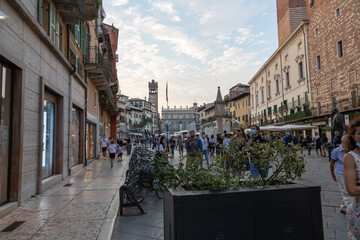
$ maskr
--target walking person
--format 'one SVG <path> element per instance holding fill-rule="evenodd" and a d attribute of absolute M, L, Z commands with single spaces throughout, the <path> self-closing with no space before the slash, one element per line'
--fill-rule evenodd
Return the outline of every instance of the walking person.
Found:
<path fill-rule="evenodd" d="M 238 148 L 239 151 L 244 151 L 246 148 L 247 137 L 246 137 L 244 129 L 241 127 L 237 127 L 236 134 L 236 138 L 235 138 Z M 250 166 L 248 158 L 247 158 L 240 162 L 240 175 L 243 180 L 245 176 L 245 172 L 250 170 Z"/>
<path fill-rule="evenodd" d="M 214 155 L 216 143 L 216 138 L 215 140 L 214 135 L 211 135 L 210 139 L 209 140 L 209 151 L 211 156 L 212 156 Z"/>
<path fill-rule="evenodd" d="M 106 154 L 107 156 L 106 151 L 107 149 L 109 144 L 109 140 L 106 138 L 105 133 L 102 138 L 100 140 L 100 145 L 102 149 L 103 157 L 104 160 L 106 160 Z"/>
<path fill-rule="evenodd" d="M 351 199 L 347 191 L 345 186 L 344 175 L 343 158 L 346 153 L 343 145 L 347 138 L 348 137 L 344 136 L 342 138 L 342 145 L 341 145 L 333 150 L 331 154 L 331 158 L 330 167 L 331 174 L 334 181 L 337 182 L 339 188 L 341 192 L 343 197 L 342 202 L 340 206 L 340 212 L 346 214 L 346 212 L 349 207 Z"/>
<path fill-rule="evenodd" d="M 111 140 L 111 141 L 108 147 L 109 155 L 110 156 L 111 168 L 113 168 L 113 163 L 115 159 L 116 155 L 117 146 L 114 140 Z"/>
<path fill-rule="evenodd" d="M 295 145 L 298 144 L 298 140 L 296 136 L 293 136 L 292 131 L 291 133 L 291 129 L 286 129 L 285 133 L 285 137 L 284 140 L 285 146 L 287 146 L 291 143 Z"/>
<path fill-rule="evenodd" d="M 131 154 L 132 146 L 131 140 L 130 137 L 127 139 L 126 145 L 127 155 L 130 155 Z"/>
<path fill-rule="evenodd" d="M 347 138 L 343 145 L 346 152 L 349 152 L 343 157 L 344 171 L 344 176 L 346 188 L 348 193 L 352 198 L 346 214 L 348 234 L 348 239 L 353 240 L 360 239 L 360 179 L 360 117 L 350 124 Z"/>
<path fill-rule="evenodd" d="M 223 139 L 221 135 L 222 134 L 217 134 L 217 136 L 216 143 L 217 141 L 216 148 L 216 154 L 220 154 L 221 156 L 223 155 L 221 150 L 223 143 Z"/>
<path fill-rule="evenodd" d="M 167 142 L 167 140 L 165 136 L 163 136 L 160 138 L 159 149 L 157 153 L 157 155 L 163 157 L 167 159 L 169 152 L 169 148 Z"/>
<path fill-rule="evenodd" d="M 205 157 L 206 162 L 208 167 L 209 167 L 209 160 L 208 145 L 208 139 L 206 137 L 205 132 L 202 132 L 201 140 L 202 142 L 203 150 L 203 154 Z"/>
<path fill-rule="evenodd" d="M 203 150 L 202 143 L 200 139 L 195 137 L 195 132 L 194 130 L 190 130 L 190 138 L 187 140 L 186 145 L 187 157 L 186 168 L 190 168 L 193 167 L 197 168 L 200 166 L 202 158 L 203 158 Z"/>
<path fill-rule="evenodd" d="M 174 154 L 176 145 L 175 137 L 173 135 L 170 139 L 169 144 L 170 144 L 171 154 L 172 158 L 174 158 Z"/>
<path fill-rule="evenodd" d="M 314 141 L 312 141 L 311 132 L 308 132 L 307 136 L 306 137 L 307 146 L 308 150 L 308 155 L 311 155 L 312 142 Z"/>
<path fill-rule="evenodd" d="M 181 134 L 178 138 L 178 146 L 180 157 L 183 158 L 184 145 L 183 140 Z"/>
<path fill-rule="evenodd" d="M 334 148 L 339 147 L 341 144 L 341 138 L 340 133 L 339 131 L 335 131 L 334 134 L 335 135 L 333 140 L 333 144 Z"/>
<path fill-rule="evenodd" d="M 322 144 L 321 139 L 318 133 L 319 132 L 315 132 L 315 135 L 313 139 L 315 141 L 316 149 L 317 156 L 319 156 L 318 149 L 320 152 L 321 156 L 323 156 L 322 149 Z"/>
<path fill-rule="evenodd" d="M 328 139 L 326 135 L 327 134 L 323 134 L 322 139 L 322 144 L 324 156 L 325 158 L 327 154 L 326 154 L 328 151 Z M 330 156 L 330 153 L 329 154 Z"/>
<path fill-rule="evenodd" d="M 251 126 L 251 130 L 250 132 L 251 136 L 247 143 L 247 146 L 251 146 L 254 143 L 263 143 L 263 144 L 267 142 L 266 139 L 259 135 L 259 128 L 257 125 L 253 125 Z M 260 164 L 255 164 L 250 158 L 250 171 L 253 178 L 259 178 L 260 176 L 260 171 L 262 172 L 264 177 L 267 178 L 268 176 L 268 170 L 262 170 L 262 165 Z"/>
<path fill-rule="evenodd" d="M 117 148 L 118 146 L 117 151 L 117 155 L 118 161 L 116 162 L 119 162 L 123 160 L 122 157 L 123 153 L 122 144 L 117 144 Z"/>

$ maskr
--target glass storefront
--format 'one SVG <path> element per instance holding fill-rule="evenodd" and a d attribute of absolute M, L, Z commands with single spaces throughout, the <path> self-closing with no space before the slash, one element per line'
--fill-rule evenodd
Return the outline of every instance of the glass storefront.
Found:
<path fill-rule="evenodd" d="M 87 123 L 86 126 L 86 157 L 87 159 L 91 159 L 96 158 L 96 125 L 89 123 Z"/>
<path fill-rule="evenodd" d="M 11 70 L 8 68 L 0 64 L 0 105 L 1 109 L 0 114 L 0 205 L 8 202 L 9 184 L 9 145 L 11 129 L 10 117 L 11 111 Z"/>
<path fill-rule="evenodd" d="M 44 100 L 43 123 L 43 141 L 42 164 L 42 179 L 44 179 L 54 174 L 54 150 L 55 144 L 54 146 L 55 132 L 55 103 L 54 99 L 46 99 Z"/>
<path fill-rule="evenodd" d="M 72 109 L 72 143 L 71 141 L 72 149 L 71 162 L 71 166 L 74 166 L 80 163 L 80 110 L 74 107 Z"/>

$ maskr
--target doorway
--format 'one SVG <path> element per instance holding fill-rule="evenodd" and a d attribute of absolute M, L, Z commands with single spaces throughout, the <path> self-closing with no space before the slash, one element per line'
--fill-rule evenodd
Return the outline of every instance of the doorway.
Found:
<path fill-rule="evenodd" d="M 55 123 L 56 115 L 55 117 L 56 109 L 56 97 L 48 93 L 45 93 L 44 105 L 43 114 L 43 132 L 42 147 L 43 145 L 42 152 L 42 179 L 48 178 L 54 174 L 54 169 L 55 147 L 55 137 L 56 121 Z"/>
<path fill-rule="evenodd" d="M 78 108 L 74 107 L 72 109 L 72 141 L 71 143 L 72 145 L 71 166 L 74 166 L 80 163 L 80 111 Z"/>
<path fill-rule="evenodd" d="M 10 179 L 10 155 L 9 146 L 11 135 L 11 106 L 11 70 L 4 65 L 0 64 L 0 108 L 1 106 L 0 115 L 0 177 L 0 206 L 4 204 L 9 201 Z"/>

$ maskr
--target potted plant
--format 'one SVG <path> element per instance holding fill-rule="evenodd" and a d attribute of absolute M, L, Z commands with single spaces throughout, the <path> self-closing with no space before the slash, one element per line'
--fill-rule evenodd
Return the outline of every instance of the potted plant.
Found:
<path fill-rule="evenodd" d="M 157 159 L 155 163 L 155 172 L 160 182 L 169 190 L 165 192 L 164 205 L 164 221 L 165 239 L 317 239 L 323 239 L 322 217 L 321 212 L 320 187 L 307 183 L 300 182 L 295 180 L 305 171 L 305 164 L 301 147 L 295 145 L 285 146 L 281 140 L 260 144 L 254 143 L 243 151 L 239 151 L 236 141 L 232 141 L 226 149 L 222 149 L 223 157 L 219 156 L 208 168 L 196 167 L 186 169 L 181 161 L 178 167 L 162 159 Z M 249 158 L 257 166 L 259 166 L 260 178 L 245 177 L 245 179 L 241 179 L 241 172 L 247 165 Z M 269 170 L 269 177 L 264 173 Z"/>

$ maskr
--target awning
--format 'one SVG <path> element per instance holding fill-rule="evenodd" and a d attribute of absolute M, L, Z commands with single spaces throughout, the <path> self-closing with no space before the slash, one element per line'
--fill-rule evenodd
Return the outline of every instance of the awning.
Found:
<path fill-rule="evenodd" d="M 280 132 L 283 132 L 289 129 L 293 131 L 298 130 L 307 130 L 314 129 L 318 128 L 316 126 L 306 125 L 293 125 L 287 124 L 289 125 L 276 126 L 272 125 L 268 126 L 262 126 L 260 127 L 260 131 Z"/>

